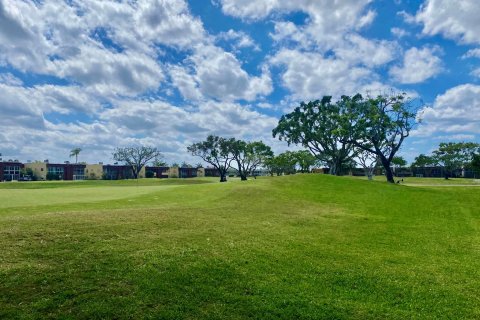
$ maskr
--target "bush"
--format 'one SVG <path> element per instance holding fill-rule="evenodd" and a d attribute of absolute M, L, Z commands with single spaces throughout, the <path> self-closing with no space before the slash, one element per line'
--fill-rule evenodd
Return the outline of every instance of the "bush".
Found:
<path fill-rule="evenodd" d="M 154 172 L 152 171 L 146 171 L 145 176 L 147 178 L 153 178 L 154 176 Z"/>
<path fill-rule="evenodd" d="M 47 172 L 46 179 L 50 181 L 53 180 L 61 180 L 61 179 L 60 175 L 53 173 L 49 172 L 48 174 Z"/>

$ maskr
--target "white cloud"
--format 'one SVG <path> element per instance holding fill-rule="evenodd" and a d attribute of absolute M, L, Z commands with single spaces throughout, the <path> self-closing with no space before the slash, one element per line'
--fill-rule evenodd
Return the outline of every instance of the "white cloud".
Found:
<path fill-rule="evenodd" d="M 480 58 L 480 48 L 474 48 L 476 49 L 471 49 L 466 52 L 462 57 L 462 59 L 473 58 Z"/>
<path fill-rule="evenodd" d="M 260 51 L 260 47 L 259 46 L 249 35 L 242 31 L 236 31 L 230 28 L 227 32 L 223 32 L 219 33 L 216 37 L 217 41 L 220 40 L 232 41 L 236 42 L 233 45 L 234 49 L 249 48 L 249 47 L 253 49 L 255 51 Z"/>
<path fill-rule="evenodd" d="M 364 92 L 367 86 L 380 88 L 382 85 L 375 85 L 375 81 L 377 77 L 372 71 L 364 67 L 356 67 L 343 60 L 332 58 L 324 58 L 321 54 L 301 52 L 296 50 L 283 49 L 271 58 L 271 64 L 286 67 L 282 77 L 283 85 L 291 91 L 295 99 L 315 99 L 325 95 L 341 96 L 345 94 L 350 95 L 359 92 Z"/>
<path fill-rule="evenodd" d="M 404 84 L 420 83 L 439 74 L 443 69 L 442 65 L 443 65 L 442 61 L 439 57 L 435 55 L 440 50 L 436 47 L 432 48 L 426 47 L 420 49 L 413 47 L 406 51 L 404 57 L 402 66 L 393 66 L 388 73 L 397 81 Z"/>
<path fill-rule="evenodd" d="M 196 47 L 194 54 L 188 58 L 190 67 L 188 68 L 177 66 L 171 67 L 171 75 L 175 84 L 179 87 L 180 92 L 188 99 L 194 99 L 199 97 L 210 98 L 227 101 L 237 100 L 241 99 L 249 101 L 256 99 L 258 96 L 267 95 L 272 91 L 272 82 L 268 70 L 264 69 L 259 77 L 251 76 L 243 70 L 240 63 L 232 53 L 227 52 L 220 48 L 212 45 Z"/>
<path fill-rule="evenodd" d="M 448 90 L 443 94 L 437 96 L 432 106 L 424 108 L 422 114 L 422 123 L 416 131 L 414 136 L 433 136 L 439 133 L 446 133 L 447 135 L 470 134 L 480 134 L 480 86 L 471 84 L 464 84 L 452 88 Z"/>
<path fill-rule="evenodd" d="M 473 70 L 470 74 L 475 77 L 480 78 L 480 68 L 477 68 Z"/>
<path fill-rule="evenodd" d="M 426 0 L 417 13 L 415 17 L 415 22 L 423 24 L 423 29 L 422 33 L 426 35 L 435 35 L 440 34 L 447 38 L 455 40 L 461 43 L 470 44 L 480 44 L 480 24 L 478 23 L 480 8 L 480 2 L 477 0 L 464 0 L 460 1 L 442 0 Z"/>
<path fill-rule="evenodd" d="M 406 30 L 399 28 L 395 27 L 390 29 L 391 33 L 398 38 L 401 38 L 406 36 L 410 34 Z"/>

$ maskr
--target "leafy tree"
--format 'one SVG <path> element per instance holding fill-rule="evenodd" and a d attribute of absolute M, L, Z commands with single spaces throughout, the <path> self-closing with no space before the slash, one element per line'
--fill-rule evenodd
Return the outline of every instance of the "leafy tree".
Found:
<path fill-rule="evenodd" d="M 171 164 L 171 167 L 179 167 L 180 165 L 176 162 L 175 162 Z"/>
<path fill-rule="evenodd" d="M 131 167 L 135 179 L 138 179 L 138 175 L 147 162 L 151 161 L 153 159 L 161 157 L 161 153 L 157 149 L 157 148 L 141 146 L 132 146 L 134 147 L 116 148 L 113 154 L 113 159 L 117 161 L 123 162 Z"/>
<path fill-rule="evenodd" d="M 392 164 L 393 165 L 398 168 L 405 167 L 407 165 L 407 161 L 402 157 L 400 156 L 394 156 L 391 162 Z"/>
<path fill-rule="evenodd" d="M 240 176 L 242 181 L 247 180 L 247 176 L 251 175 L 256 169 L 260 165 L 267 159 L 273 156 L 273 153 L 270 147 L 266 145 L 261 141 L 251 142 L 247 142 L 240 140 L 232 140 L 230 146 L 232 154 L 234 159 L 237 164 L 237 170 Z"/>
<path fill-rule="evenodd" d="M 410 132 L 416 123 L 416 109 L 413 105 L 412 100 L 403 93 L 402 94 L 382 95 L 375 97 L 368 97 L 365 99 L 358 94 L 353 97 L 342 97 L 341 103 L 344 103 L 349 112 L 343 113 L 343 122 L 340 131 L 345 133 L 347 137 L 344 141 L 352 143 L 358 148 L 377 155 L 385 171 L 387 182 L 394 183 L 393 172 L 391 168 L 392 161 L 405 139 L 409 136 Z"/>
<path fill-rule="evenodd" d="M 317 162 L 317 158 L 311 154 L 308 150 L 302 150 L 300 151 L 296 151 L 294 154 L 295 157 L 298 165 L 299 166 L 302 173 L 306 173 L 310 172 L 310 168 L 316 164 Z"/>
<path fill-rule="evenodd" d="M 197 163 L 195 166 L 195 168 L 203 168 L 203 164 L 201 163 Z"/>
<path fill-rule="evenodd" d="M 455 170 L 461 169 L 467 166 L 471 163 L 476 152 L 480 152 L 480 144 L 471 142 L 451 142 L 447 143 L 443 142 L 444 143 L 440 143 L 439 148 L 433 152 L 433 154 L 438 163 L 444 166 L 445 170 L 445 178 L 448 179 L 452 175 Z"/>
<path fill-rule="evenodd" d="M 78 157 L 79 153 L 83 150 L 82 149 L 77 147 L 73 149 L 70 152 L 70 157 L 75 157 L 75 163 L 79 162 L 78 161 Z"/>
<path fill-rule="evenodd" d="M 378 157 L 377 155 L 366 150 L 360 149 L 356 151 L 356 162 L 364 168 L 365 175 L 367 176 L 369 180 L 372 180 L 375 169 L 378 167 L 379 161 Z"/>
<path fill-rule="evenodd" d="M 192 155 L 200 157 L 204 161 L 210 164 L 217 169 L 220 175 L 220 182 L 226 182 L 227 180 L 226 176 L 229 168 L 233 159 L 233 156 L 231 152 L 231 146 L 234 140 L 235 139 L 228 139 L 221 137 L 213 135 L 209 135 L 206 140 L 201 142 L 195 143 L 187 147 L 187 149 Z"/>
<path fill-rule="evenodd" d="M 438 165 L 438 161 L 435 157 L 431 156 L 428 156 L 424 154 L 421 154 L 415 158 L 411 165 L 411 167 L 418 168 L 425 167 L 434 166 Z"/>
<path fill-rule="evenodd" d="M 295 167 L 297 162 L 297 159 L 294 152 L 289 151 L 285 151 L 287 152 L 282 153 L 275 157 L 276 173 L 277 175 L 286 174 L 294 174 L 296 171 Z"/>
<path fill-rule="evenodd" d="M 320 100 L 313 101 L 306 103 L 302 102 L 299 107 L 295 108 L 293 112 L 282 116 L 277 126 L 273 131 L 273 137 L 278 136 L 280 140 L 285 140 L 289 144 L 300 144 L 309 150 L 315 157 L 329 166 L 331 175 L 340 175 L 344 164 L 353 158 L 353 142 L 346 139 L 345 132 L 337 129 L 347 117 L 348 110 L 344 103 L 331 103 L 331 96 L 325 96 Z"/>
<path fill-rule="evenodd" d="M 474 154 L 472 157 L 472 162 L 471 160 L 470 166 L 471 168 L 477 171 L 480 171 L 480 154 Z"/>

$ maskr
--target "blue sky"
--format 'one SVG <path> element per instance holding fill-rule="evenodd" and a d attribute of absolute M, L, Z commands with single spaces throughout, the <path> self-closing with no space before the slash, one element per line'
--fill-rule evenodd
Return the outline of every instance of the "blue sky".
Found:
<path fill-rule="evenodd" d="M 443 141 L 480 141 L 480 2 L 474 0 L 454 1 L 444 0 L 392 1 L 348 0 L 340 1 L 318 0 L 216 0 L 74 1 L 36 1 L 0 0 L 0 151 L 5 159 L 65 161 L 73 147 L 81 147 L 80 161 L 112 163 L 111 154 L 115 147 L 140 144 L 156 146 L 164 153 L 167 162 L 199 162 L 186 153 L 186 146 L 211 134 L 266 141 L 278 153 L 288 148 L 285 144 L 272 138 L 271 131 L 282 114 L 290 111 L 302 101 L 317 99 L 325 95 L 378 94 L 392 90 L 405 91 L 425 104 L 422 114 L 422 121 L 400 151 L 409 161 L 420 153 L 428 153 Z"/>

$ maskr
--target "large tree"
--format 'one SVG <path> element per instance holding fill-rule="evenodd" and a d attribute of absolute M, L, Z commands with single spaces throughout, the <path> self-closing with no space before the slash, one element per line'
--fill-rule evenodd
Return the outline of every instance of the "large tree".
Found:
<path fill-rule="evenodd" d="M 251 175 L 257 167 L 263 163 L 267 159 L 268 159 L 274 155 L 270 147 L 265 144 L 261 141 L 250 142 L 246 142 L 242 140 L 232 140 L 230 146 L 233 157 L 237 165 L 237 170 L 242 180 L 247 180 L 247 176 Z"/>
<path fill-rule="evenodd" d="M 75 163 L 79 162 L 78 161 L 78 157 L 79 153 L 83 150 L 81 148 L 77 147 L 75 148 L 73 148 L 70 152 L 70 157 L 75 157 Z"/>
<path fill-rule="evenodd" d="M 403 93 L 401 94 L 382 95 L 375 97 L 370 97 L 364 98 L 358 94 L 353 97 L 342 97 L 342 101 L 349 111 L 342 114 L 344 119 L 340 131 L 344 133 L 347 138 L 343 140 L 353 144 L 358 148 L 377 155 L 385 171 L 386 177 L 388 182 L 394 183 L 393 171 L 391 167 L 392 161 L 404 141 L 409 135 L 416 123 L 417 110 L 414 106 L 412 100 Z"/>
<path fill-rule="evenodd" d="M 443 165 L 445 169 L 445 178 L 447 179 L 452 176 L 454 171 L 461 169 L 468 166 L 472 161 L 476 153 L 480 151 L 480 144 L 472 142 L 452 142 L 446 143 L 444 142 L 439 144 L 439 148 L 433 152 L 433 157 L 437 160 L 439 164 Z"/>
<path fill-rule="evenodd" d="M 187 149 L 192 155 L 200 157 L 204 161 L 210 164 L 217 169 L 220 175 L 220 182 L 227 182 L 226 174 L 231 165 L 233 159 L 233 155 L 231 151 L 231 146 L 235 139 L 228 139 L 221 137 L 213 135 L 209 135 L 206 140 L 201 142 L 195 143 L 187 147 Z"/>
<path fill-rule="evenodd" d="M 331 175 L 341 175 L 343 166 L 353 158 L 353 143 L 347 140 L 344 134 L 345 132 L 337 129 L 346 118 L 344 116 L 347 111 L 344 103 L 332 103 L 330 96 L 325 96 L 320 100 L 313 101 L 306 103 L 302 102 L 299 107 L 295 108 L 293 112 L 282 116 L 277 126 L 272 132 L 274 137 L 278 136 L 280 140 L 285 140 L 289 144 L 299 144 L 307 148 L 315 157 L 329 166 Z"/>
<path fill-rule="evenodd" d="M 116 148 L 113 154 L 113 159 L 120 162 L 123 162 L 131 167 L 133 172 L 134 178 L 138 179 L 138 175 L 147 162 L 153 159 L 162 157 L 160 151 L 153 147 L 139 146 L 131 146 L 133 147 Z"/>

